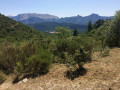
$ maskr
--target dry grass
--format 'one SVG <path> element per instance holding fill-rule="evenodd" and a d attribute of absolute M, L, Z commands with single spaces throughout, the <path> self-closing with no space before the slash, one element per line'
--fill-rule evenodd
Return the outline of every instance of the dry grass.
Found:
<path fill-rule="evenodd" d="M 0 83 L 3 83 L 4 82 L 6 78 L 5 79 L 6 75 L 1 71 L 0 72 Z"/>
<path fill-rule="evenodd" d="M 67 68 L 63 65 L 56 65 L 51 69 L 49 73 L 43 76 L 42 76 L 35 78 L 30 78 L 25 84 L 24 82 L 18 83 L 13 85 L 11 80 L 9 76 L 7 80 L 0 86 L 0 90 L 110 90 L 108 89 L 115 90 L 120 90 L 120 48 L 113 48 L 115 49 L 111 49 L 109 56 L 105 57 L 104 58 L 99 56 L 99 53 L 94 53 L 93 58 L 93 62 L 85 64 L 84 66 L 87 70 L 87 74 L 78 78 L 77 78 L 72 81 L 65 77 L 64 78 L 66 69 Z"/>

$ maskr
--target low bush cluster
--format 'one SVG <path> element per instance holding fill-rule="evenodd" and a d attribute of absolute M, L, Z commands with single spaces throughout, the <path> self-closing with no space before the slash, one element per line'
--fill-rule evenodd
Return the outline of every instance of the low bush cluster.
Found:
<path fill-rule="evenodd" d="M 57 40 L 54 52 L 55 57 L 58 57 L 54 59 L 58 59 L 60 61 L 54 60 L 57 62 L 61 61 L 59 62 L 62 63 L 60 62 L 65 63 L 68 68 L 69 71 L 73 71 L 79 68 L 79 69 L 84 67 L 81 66 L 85 65 L 83 64 L 89 61 L 91 61 L 91 57 L 93 48 L 93 46 L 92 42 L 87 41 L 90 39 L 84 39 L 80 37 L 74 37 L 76 38 L 72 37 L 74 38 L 62 39 Z"/>
<path fill-rule="evenodd" d="M 43 49 L 42 47 L 37 47 L 39 46 L 33 43 L 29 42 L 24 44 L 23 44 L 19 46 L 16 46 L 12 44 L 6 43 L 3 44 L 0 53 L 0 68 L 7 74 L 14 72 L 18 74 L 28 73 L 32 75 L 34 75 L 48 72 L 50 66 L 52 62 L 52 55 L 50 51 L 48 50 Z"/>

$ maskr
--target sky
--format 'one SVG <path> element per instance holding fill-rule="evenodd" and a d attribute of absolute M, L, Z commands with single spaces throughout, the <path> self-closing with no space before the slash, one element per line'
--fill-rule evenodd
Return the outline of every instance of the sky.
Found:
<path fill-rule="evenodd" d="M 0 13 L 6 15 L 6 16 L 10 15 L 14 15 L 13 16 L 18 14 L 25 13 L 31 13 L 48 14 L 55 15 L 59 17 L 67 17 L 79 15 L 82 16 L 86 16 L 91 14 L 94 13 L 98 14 L 102 16 L 113 16 L 115 13 L 115 11 L 120 10 L 120 0 L 0 0 Z"/>

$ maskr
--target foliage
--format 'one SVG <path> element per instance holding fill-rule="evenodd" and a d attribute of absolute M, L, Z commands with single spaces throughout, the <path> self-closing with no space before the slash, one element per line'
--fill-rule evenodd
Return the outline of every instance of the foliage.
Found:
<path fill-rule="evenodd" d="M 75 28 L 73 32 L 73 36 L 78 36 L 79 34 L 78 30 Z"/>
<path fill-rule="evenodd" d="M 82 65 L 87 62 L 91 60 L 91 57 L 93 46 L 92 42 L 89 42 L 90 37 L 88 40 L 88 38 L 84 39 L 81 37 L 76 37 L 76 38 L 60 39 L 56 41 L 56 47 L 55 45 L 56 49 L 54 51 L 55 58 L 56 56 L 60 58 L 61 58 L 62 61 L 61 62 L 66 64 L 66 65 L 70 71 L 76 70 L 78 67 L 79 69 L 82 68 Z M 91 41 L 93 41 L 92 39 Z M 57 61 L 56 59 L 55 61 Z"/>
<path fill-rule="evenodd" d="M 120 46 L 120 11 L 117 11 L 115 15 L 115 17 L 112 21 L 110 25 L 110 28 L 108 33 L 107 34 L 106 40 L 106 44 L 111 47 L 113 47 L 118 46 L 116 47 Z"/>
<path fill-rule="evenodd" d="M 22 62 L 17 62 L 17 64 L 16 68 L 17 72 L 21 73 L 25 72 L 23 73 L 29 73 L 33 75 L 42 74 L 47 73 L 49 70 L 50 66 L 52 62 L 52 56 L 50 52 L 50 51 L 42 49 L 41 50 L 40 48 L 38 53 L 37 51 L 35 55 L 31 55 L 30 57 L 26 58 L 25 62 L 24 63 Z"/>
<path fill-rule="evenodd" d="M 49 67 L 52 62 L 52 55 L 49 50 L 46 50 L 37 46 L 37 45 L 33 43 L 29 43 L 29 42 L 25 44 L 24 44 L 21 46 L 17 47 L 9 44 L 9 45 L 7 44 L 6 46 L 5 43 L 3 49 L 1 49 L 0 59 L 0 63 L 1 69 L 3 69 L 6 73 L 10 73 L 15 71 L 16 73 L 21 74 L 25 73 L 29 73 L 33 75 L 42 73 L 46 73 L 49 69 Z"/>
<path fill-rule="evenodd" d="M 56 27 L 55 30 L 56 33 L 57 31 L 57 35 L 61 38 L 66 38 L 70 36 L 71 34 L 71 30 L 67 27 Z"/>
<path fill-rule="evenodd" d="M 40 33 L 38 32 L 32 28 L 28 26 L 21 23 L 20 23 L 8 18 L 9 17 L 5 17 L 5 16 L 0 14 L 0 39 L 4 39 L 4 42 L 6 40 L 10 42 L 17 42 L 15 41 L 20 42 L 24 40 L 29 40 L 34 37 L 36 33 Z"/>
<path fill-rule="evenodd" d="M 51 64 L 52 62 L 52 54 L 50 50 L 51 42 L 52 41 L 48 39 L 48 36 L 50 35 L 42 33 L 37 31 L 32 28 L 21 23 L 15 21 L 6 17 L 5 16 L 0 14 L 0 38 L 1 36 L 0 41 L 0 69 L 4 71 L 7 74 L 12 73 L 16 73 L 17 75 L 22 74 L 28 73 L 32 75 L 35 75 L 48 72 Z"/>
<path fill-rule="evenodd" d="M 27 24 L 30 26 L 31 26 L 36 29 L 43 32 L 47 32 L 54 31 L 56 27 L 64 27 L 62 26 L 67 27 L 69 27 L 72 32 L 76 27 L 79 33 L 81 33 L 85 32 L 87 29 L 87 25 L 76 24 L 70 23 L 64 23 L 50 22 L 43 22 L 41 23 Z"/>
<path fill-rule="evenodd" d="M 112 47 L 116 47 L 117 45 L 117 48 L 120 44 L 119 45 L 120 41 L 120 36 L 119 38 L 120 34 L 120 12 L 119 10 L 116 14 L 114 19 L 110 20 L 106 20 L 103 25 L 102 25 L 98 28 L 95 29 L 90 32 L 97 37 L 94 37 L 101 42 L 102 48 L 106 46 Z"/>
<path fill-rule="evenodd" d="M 92 26 L 91 19 L 88 23 L 88 31 L 89 33 L 92 29 Z"/>
<path fill-rule="evenodd" d="M 109 20 L 105 21 L 105 23 L 103 25 L 96 29 L 94 29 L 90 32 L 91 36 L 91 37 L 95 38 L 98 43 L 99 47 L 104 48 L 106 46 L 108 46 L 108 44 L 106 44 L 109 31 L 111 24 L 111 20 Z"/>
<path fill-rule="evenodd" d="M 100 26 L 104 24 L 104 20 L 102 19 L 97 20 L 94 24 L 93 27 L 95 29 L 96 29 L 100 27 Z"/>
<path fill-rule="evenodd" d="M 0 53 L 0 68 L 2 69 L 7 73 L 13 72 L 14 68 L 15 64 L 16 66 L 16 61 L 18 60 L 19 54 L 19 49 L 14 46 L 14 45 L 7 43 L 3 43 L 3 44 L 0 49 L 1 50 Z"/>
<path fill-rule="evenodd" d="M 101 56 L 104 57 L 108 56 L 110 51 L 110 48 L 109 47 L 105 47 L 107 48 L 103 48 L 105 49 L 101 51 Z"/>

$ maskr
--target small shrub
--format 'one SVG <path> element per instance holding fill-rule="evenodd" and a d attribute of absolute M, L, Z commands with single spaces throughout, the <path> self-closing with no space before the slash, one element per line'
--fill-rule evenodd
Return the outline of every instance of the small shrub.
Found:
<path fill-rule="evenodd" d="M 66 66 L 70 72 L 71 72 L 77 69 L 76 63 L 77 64 L 75 60 L 74 61 L 74 56 L 70 55 L 66 52 L 64 53 L 65 57 L 66 58 L 64 58 L 66 62 Z"/>
<path fill-rule="evenodd" d="M 70 75 L 71 73 L 70 77 L 71 76 L 73 77 L 72 75 L 74 71 L 74 76 L 75 78 L 75 71 L 83 70 L 83 66 L 86 62 L 91 61 L 92 52 L 93 48 L 96 45 L 93 45 L 94 39 L 90 38 L 76 37 L 72 38 L 62 39 L 58 39 L 56 42 L 54 53 L 55 57 L 60 58 L 58 62 L 61 63 L 61 62 L 67 65 L 66 66 L 68 69 Z M 79 75 L 80 71 L 79 73 L 78 71 L 76 75 Z"/>
<path fill-rule="evenodd" d="M 107 47 L 101 52 L 101 56 L 104 57 L 108 56 L 110 51 L 110 49 L 111 48 Z"/>
<path fill-rule="evenodd" d="M 16 71 L 19 73 L 28 73 L 32 75 L 43 74 L 48 72 L 51 64 L 52 62 L 52 55 L 49 50 L 40 49 L 36 51 L 39 51 L 35 53 L 37 54 L 31 56 L 27 58 L 26 58 L 24 63 L 22 62 L 17 62 Z"/>
<path fill-rule="evenodd" d="M 28 43 L 23 43 L 23 46 L 22 44 L 20 48 L 21 50 L 21 56 L 24 58 L 29 57 L 35 54 L 36 49 L 38 46 L 31 42 L 26 42 Z"/>
<path fill-rule="evenodd" d="M 66 53 L 65 55 L 66 57 L 65 56 L 66 61 L 65 59 L 66 63 L 67 66 L 70 71 L 76 70 L 78 67 L 79 69 L 84 68 L 82 66 L 87 62 L 91 60 L 91 54 L 93 54 L 89 51 L 86 51 L 82 48 L 78 49 L 80 50 L 76 50 L 74 55 L 70 55 Z"/>
<path fill-rule="evenodd" d="M 61 59 L 64 59 L 64 52 L 67 52 L 69 54 L 74 54 L 76 49 L 78 49 L 80 47 L 80 43 L 78 41 L 66 39 L 57 39 L 56 43 L 55 41 L 55 46 L 54 55 L 57 56 L 61 57 Z"/>
<path fill-rule="evenodd" d="M 14 69 L 14 65 L 15 66 L 18 59 L 19 49 L 20 48 L 17 48 L 13 45 L 8 43 L 4 43 L 2 46 L 4 47 L 1 48 L 0 55 L 0 68 L 4 70 L 6 74 L 7 73 L 13 72 Z"/>
<path fill-rule="evenodd" d="M 0 68 L 5 71 L 4 72 L 8 74 L 11 73 L 15 72 L 18 76 L 19 75 L 23 74 L 28 73 L 32 75 L 35 75 L 48 72 L 49 70 L 49 68 L 52 62 L 52 55 L 50 51 L 46 49 L 44 49 L 40 47 L 36 44 L 31 42 L 26 42 L 28 43 L 22 43 L 22 45 L 18 46 L 17 46 L 13 44 L 2 44 L 3 48 L 0 48 Z"/>
<path fill-rule="evenodd" d="M 89 61 L 89 60 L 91 56 L 92 55 L 87 53 L 89 52 L 83 51 L 85 50 L 81 48 L 80 50 L 76 50 L 75 54 L 72 56 L 73 55 L 68 55 L 68 53 L 65 53 L 65 56 L 66 66 L 68 69 L 68 71 L 66 73 L 66 77 L 70 78 L 72 80 L 77 77 L 79 77 L 79 75 L 83 75 L 87 72 L 86 71 L 83 67 L 84 64 L 88 61 Z"/>
<path fill-rule="evenodd" d="M 76 38 L 60 39 L 59 38 L 56 42 L 55 50 L 54 51 L 54 55 L 60 58 L 61 58 L 62 61 L 61 62 L 69 64 L 68 66 L 71 66 L 69 67 L 73 66 L 73 63 L 77 64 L 78 66 L 82 66 L 82 63 L 86 63 L 86 62 L 91 60 L 91 56 L 93 47 L 93 43 L 92 45 L 93 40 L 90 39 L 92 38 L 88 38 L 76 37 Z"/>

